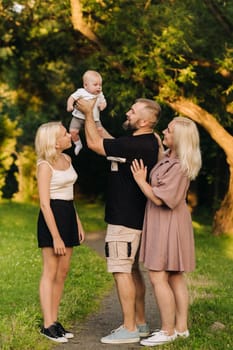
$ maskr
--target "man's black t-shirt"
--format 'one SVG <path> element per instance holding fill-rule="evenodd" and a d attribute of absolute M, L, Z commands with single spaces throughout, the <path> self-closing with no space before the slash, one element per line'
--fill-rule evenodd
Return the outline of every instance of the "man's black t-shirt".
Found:
<path fill-rule="evenodd" d="M 104 147 L 107 157 L 114 157 L 121 158 L 116 162 L 112 162 L 108 182 L 107 195 L 105 213 L 105 219 L 107 223 L 115 225 L 122 225 L 127 227 L 142 230 L 146 199 L 134 179 L 130 167 L 131 164 L 134 159 L 143 159 L 144 164 L 147 166 L 148 175 L 153 166 L 156 164 L 158 155 L 158 141 L 153 133 L 133 136 L 126 136 L 115 139 L 104 139 Z"/>

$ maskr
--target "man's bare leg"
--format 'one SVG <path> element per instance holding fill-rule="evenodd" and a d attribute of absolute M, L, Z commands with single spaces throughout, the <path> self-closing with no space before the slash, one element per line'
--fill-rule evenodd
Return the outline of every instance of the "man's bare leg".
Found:
<path fill-rule="evenodd" d="M 146 289 L 145 288 L 145 284 L 144 279 L 138 265 L 133 267 L 132 274 L 135 285 L 136 291 L 136 324 L 138 325 L 142 325 L 146 323 L 145 314 L 145 293 Z"/>
<path fill-rule="evenodd" d="M 135 313 L 136 293 L 136 289 L 134 281 L 131 273 L 113 273 L 114 278 L 116 283 L 116 286 L 120 303 L 121 305 L 123 316 L 123 321 L 124 327 L 130 331 L 135 331 L 136 329 L 136 317 Z"/>

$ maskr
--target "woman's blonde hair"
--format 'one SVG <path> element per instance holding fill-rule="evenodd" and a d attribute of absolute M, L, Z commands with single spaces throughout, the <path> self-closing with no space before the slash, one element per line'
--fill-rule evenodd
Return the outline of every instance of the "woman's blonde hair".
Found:
<path fill-rule="evenodd" d="M 35 148 L 38 160 L 45 160 L 49 162 L 50 163 L 54 163 L 57 157 L 56 145 L 57 139 L 58 136 L 61 129 L 62 123 L 60 122 L 51 122 L 43 124 L 38 128 L 36 135 L 35 140 Z"/>
<path fill-rule="evenodd" d="M 201 157 L 200 146 L 199 133 L 196 124 L 191 120 L 187 118 L 179 116 L 173 119 L 174 123 L 173 138 L 173 142 L 176 153 L 179 159 L 181 164 L 181 168 L 186 172 L 188 176 L 191 180 L 195 179 L 198 174 L 201 167 L 202 162 Z"/>

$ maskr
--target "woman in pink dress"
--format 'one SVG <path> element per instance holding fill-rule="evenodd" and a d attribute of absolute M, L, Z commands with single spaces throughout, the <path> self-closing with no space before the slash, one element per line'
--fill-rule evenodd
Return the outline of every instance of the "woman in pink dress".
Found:
<path fill-rule="evenodd" d="M 196 125 L 192 120 L 182 117 L 176 117 L 169 124 L 167 129 L 163 131 L 164 137 L 163 144 L 168 148 L 163 159 L 153 168 L 150 174 L 150 183 L 146 181 L 147 170 L 142 160 L 134 160 L 131 167 L 134 178 L 140 188 L 148 199 L 145 213 L 140 254 L 140 259 L 148 269 L 150 278 L 160 313 L 161 321 L 161 329 L 155 332 L 148 338 L 141 341 L 142 346 L 155 346 L 175 340 L 179 336 L 188 337 L 188 308 L 189 300 L 187 287 L 183 273 L 195 270 L 195 250 L 191 215 L 186 203 L 187 192 L 191 181 L 197 176 L 201 166 L 201 155 L 199 143 L 199 135 Z"/>

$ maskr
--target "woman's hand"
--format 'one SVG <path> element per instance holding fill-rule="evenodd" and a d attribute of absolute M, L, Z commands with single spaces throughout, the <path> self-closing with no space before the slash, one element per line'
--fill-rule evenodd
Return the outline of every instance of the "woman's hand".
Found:
<path fill-rule="evenodd" d="M 132 163 L 131 168 L 132 173 L 135 180 L 138 184 L 146 181 L 147 173 L 147 168 L 144 164 L 142 159 L 139 160 L 139 162 L 136 158 Z"/>
<path fill-rule="evenodd" d="M 85 232 L 82 225 L 81 220 L 79 218 L 78 214 L 76 213 L 78 228 L 78 232 L 80 244 L 81 242 L 82 244 L 85 239 Z"/>
<path fill-rule="evenodd" d="M 85 234 L 83 230 L 79 230 L 79 239 L 80 243 L 83 243 L 85 239 Z"/>
<path fill-rule="evenodd" d="M 66 248 L 64 243 L 62 239 L 60 238 L 62 237 L 57 237 L 53 239 L 54 253 L 57 255 L 66 255 Z"/>
<path fill-rule="evenodd" d="M 145 196 L 155 204 L 158 206 L 163 205 L 163 203 L 161 199 L 155 196 L 152 189 L 151 185 L 146 181 L 147 175 L 147 168 L 144 164 L 142 159 L 139 160 L 139 161 L 135 159 L 132 163 L 131 168 L 132 173 L 135 180 L 138 185 Z"/>

